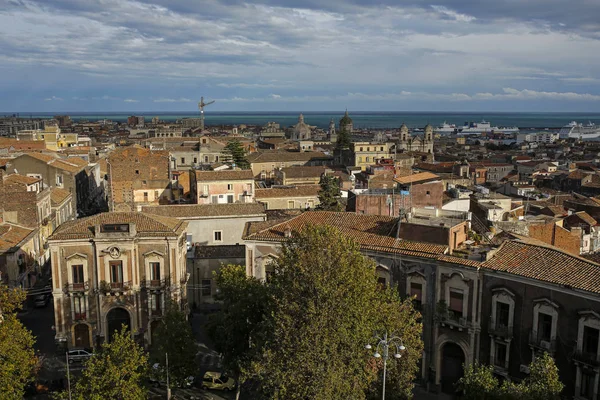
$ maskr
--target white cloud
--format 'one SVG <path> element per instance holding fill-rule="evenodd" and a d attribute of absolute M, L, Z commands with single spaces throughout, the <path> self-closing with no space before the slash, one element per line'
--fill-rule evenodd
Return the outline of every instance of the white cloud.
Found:
<path fill-rule="evenodd" d="M 153 102 L 158 103 L 166 103 L 185 102 L 192 102 L 192 100 L 187 98 L 180 98 L 176 99 L 170 98 L 160 98 L 158 99 L 154 99 Z"/>
<path fill-rule="evenodd" d="M 477 19 L 473 16 L 456 12 L 444 6 L 436 5 L 432 5 L 431 8 L 440 14 L 453 20 L 463 22 L 471 22 Z"/>
<path fill-rule="evenodd" d="M 64 99 L 56 96 L 50 96 L 52 97 L 45 98 L 44 101 L 61 101 Z"/>
<path fill-rule="evenodd" d="M 124 99 L 123 101 L 127 103 L 138 103 L 139 101 L 140 100 L 130 99 Z"/>
<path fill-rule="evenodd" d="M 281 95 L 277 94 L 271 94 L 270 97 L 274 99 L 280 99 L 281 97 Z"/>

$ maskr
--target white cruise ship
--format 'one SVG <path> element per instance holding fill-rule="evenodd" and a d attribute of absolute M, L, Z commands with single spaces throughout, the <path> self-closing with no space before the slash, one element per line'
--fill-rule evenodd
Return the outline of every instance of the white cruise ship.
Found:
<path fill-rule="evenodd" d="M 590 122 L 585 125 L 572 121 L 561 129 L 559 133 L 560 138 L 571 138 L 585 140 L 591 140 L 600 138 L 600 127 Z"/>
<path fill-rule="evenodd" d="M 435 132 L 442 133 L 470 134 L 474 134 L 494 132 L 499 133 L 512 133 L 520 131 L 518 127 L 502 127 L 492 126 L 488 121 L 482 120 L 484 121 L 478 123 L 472 122 L 467 122 L 462 126 L 457 126 L 453 124 L 448 124 L 445 122 L 441 125 L 435 128 Z"/>

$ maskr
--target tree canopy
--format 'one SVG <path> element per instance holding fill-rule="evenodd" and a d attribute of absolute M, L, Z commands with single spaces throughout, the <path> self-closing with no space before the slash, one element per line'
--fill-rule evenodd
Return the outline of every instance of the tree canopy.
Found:
<path fill-rule="evenodd" d="M 0 283 L 0 391 L 3 399 L 22 399 L 25 388 L 33 379 L 37 362 L 33 348 L 34 339 L 30 331 L 25 328 L 17 318 L 16 312 L 26 297 L 26 293 L 20 289 L 12 289 Z"/>
<path fill-rule="evenodd" d="M 564 386 L 560 381 L 558 371 L 553 359 L 547 352 L 535 358 L 529 366 L 530 374 L 526 379 L 519 383 L 505 382 L 500 386 L 498 379 L 493 374 L 493 367 L 478 364 L 466 366 L 464 376 L 460 380 L 458 386 L 463 393 L 463 398 L 476 400 L 480 399 L 485 400 L 555 400 L 559 399 Z"/>
<path fill-rule="evenodd" d="M 337 134 L 336 148 L 341 150 L 342 149 L 347 149 L 350 147 L 351 143 L 351 136 L 350 138 L 351 133 L 347 131 L 346 127 L 344 126 L 340 126 L 340 130 Z"/>
<path fill-rule="evenodd" d="M 72 387 L 72 398 L 76 400 L 100 400 L 107 399 L 138 400 L 147 399 L 147 390 L 144 384 L 148 369 L 148 358 L 142 347 L 135 342 L 127 328 L 123 326 L 121 331 L 115 334 L 110 343 L 104 343 L 100 351 L 92 356 L 85 364 L 81 376 Z M 65 399 L 69 397 L 63 392 L 60 398 Z"/>
<path fill-rule="evenodd" d="M 230 140 L 224 148 L 226 154 L 230 155 L 231 158 L 238 168 L 243 169 L 249 169 L 250 165 L 246 157 L 246 151 L 244 147 L 240 141 L 236 139 L 237 140 Z"/>
<path fill-rule="evenodd" d="M 188 377 L 196 375 L 197 369 L 195 361 L 196 351 L 196 345 L 193 333 L 184 313 L 175 302 L 169 301 L 167 304 L 164 317 L 159 327 L 152 337 L 153 342 L 150 351 L 150 356 L 153 363 L 157 363 L 162 366 L 165 366 L 165 355 L 168 354 L 169 360 L 169 376 L 172 387 L 181 387 Z"/>
<path fill-rule="evenodd" d="M 318 193 L 318 198 L 320 203 L 317 208 L 318 210 L 331 211 L 343 211 L 343 206 L 341 203 L 341 193 L 337 176 L 323 175 L 320 181 L 320 185 L 321 189 Z"/>
<path fill-rule="evenodd" d="M 223 342 L 224 355 L 239 356 L 233 363 L 243 363 L 246 375 L 260 384 L 259 392 L 267 399 L 318 399 L 347 398 L 358 399 L 373 395 L 374 383 L 380 378 L 383 365 L 375 360 L 372 353 L 364 349 L 367 343 L 373 344 L 373 333 L 387 331 L 401 337 L 406 348 L 399 361 L 389 360 L 388 396 L 399 394 L 396 398 L 409 397 L 414 377 L 423 346 L 420 336 L 422 327 L 410 301 L 401 301 L 396 288 L 385 288 L 378 284 L 373 261 L 362 255 L 358 244 L 331 227 L 306 227 L 290 242 L 284 244 L 282 250 L 269 267 L 274 271 L 267 282 L 261 283 L 251 278 L 245 278 L 240 269 L 233 271 L 225 269 L 220 275 L 220 287 L 235 287 L 222 292 L 225 304 L 240 304 L 250 298 L 249 306 L 242 310 L 227 308 L 225 320 L 233 325 L 242 324 L 240 341 L 247 338 L 249 346 Z M 229 328 L 223 324 L 219 328 L 223 332 Z"/>

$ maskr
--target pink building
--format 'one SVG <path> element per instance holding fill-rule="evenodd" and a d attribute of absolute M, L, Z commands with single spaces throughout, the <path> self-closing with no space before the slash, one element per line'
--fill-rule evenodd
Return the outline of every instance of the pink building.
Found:
<path fill-rule="evenodd" d="M 190 183 L 191 197 L 198 204 L 250 203 L 254 202 L 254 178 L 251 170 L 234 170 L 212 171 L 206 171 L 190 170 Z"/>

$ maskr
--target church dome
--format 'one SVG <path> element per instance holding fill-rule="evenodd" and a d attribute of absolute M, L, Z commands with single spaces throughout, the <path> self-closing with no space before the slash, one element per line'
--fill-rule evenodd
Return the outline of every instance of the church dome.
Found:
<path fill-rule="evenodd" d="M 340 125 L 345 125 L 354 123 L 353 122 L 351 118 L 350 118 L 347 109 L 344 115 L 340 121 Z"/>

